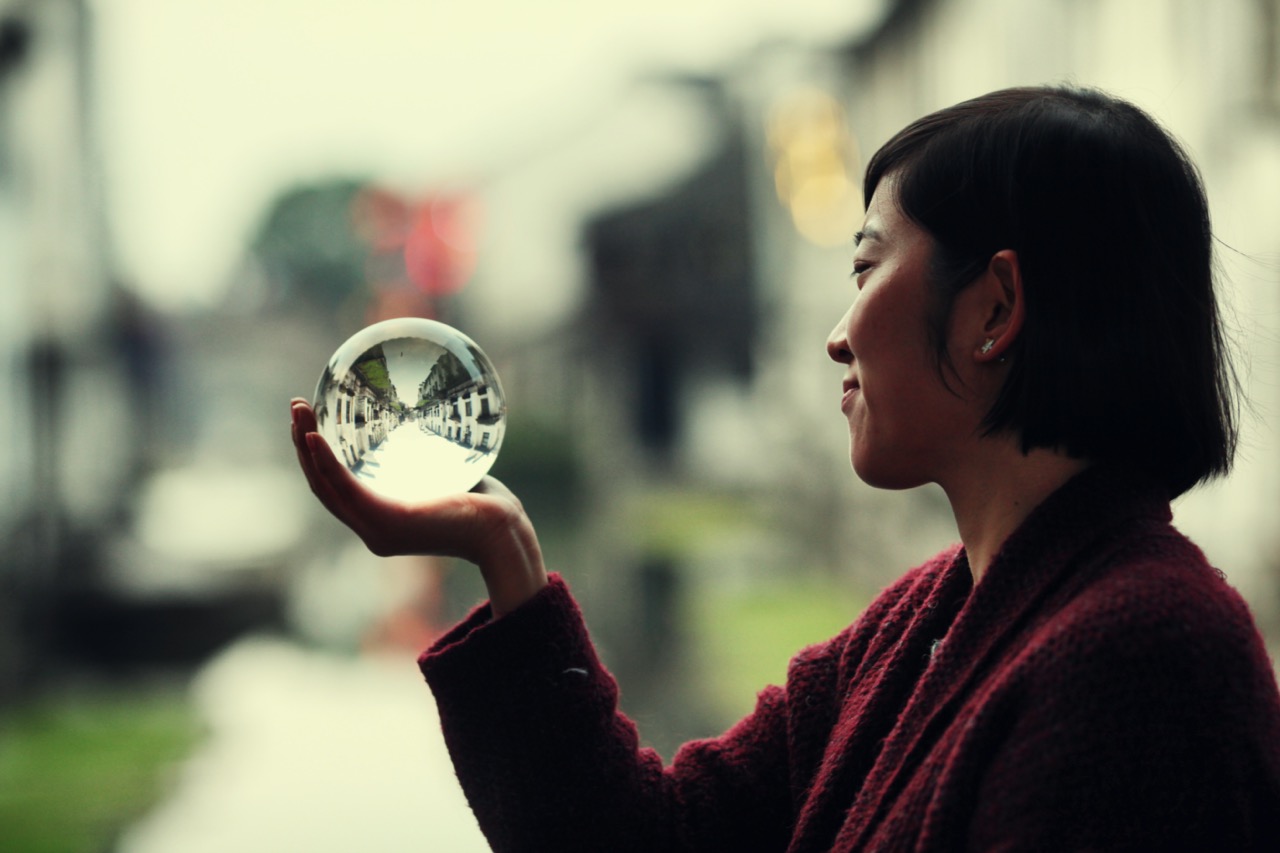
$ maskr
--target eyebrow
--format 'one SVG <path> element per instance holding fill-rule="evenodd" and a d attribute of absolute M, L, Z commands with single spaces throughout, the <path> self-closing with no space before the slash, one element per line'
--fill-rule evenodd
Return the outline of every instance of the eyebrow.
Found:
<path fill-rule="evenodd" d="M 873 228 L 864 226 L 863 230 L 856 232 L 853 239 L 855 247 L 859 245 L 865 240 L 870 240 L 877 241 L 881 240 L 881 236 L 879 232 Z"/>

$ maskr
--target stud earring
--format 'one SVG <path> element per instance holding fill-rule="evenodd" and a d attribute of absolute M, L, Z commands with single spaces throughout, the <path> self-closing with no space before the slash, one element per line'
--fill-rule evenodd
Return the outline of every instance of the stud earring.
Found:
<path fill-rule="evenodd" d="M 994 345 L 996 340 L 989 338 L 981 345 L 980 352 L 985 355 L 990 352 Z"/>

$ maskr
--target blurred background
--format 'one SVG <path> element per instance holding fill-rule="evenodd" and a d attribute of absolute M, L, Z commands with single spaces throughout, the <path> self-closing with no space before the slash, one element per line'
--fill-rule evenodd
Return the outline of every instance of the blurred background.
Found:
<path fill-rule="evenodd" d="M 315 504 L 295 468 L 287 429 L 287 399 L 310 394 L 330 353 L 364 324 L 400 315 L 435 317 L 463 329 L 493 358 L 509 399 L 508 437 L 493 471 L 526 500 L 551 567 L 567 576 L 642 735 L 668 757 L 684 739 L 716 734 L 752 707 L 756 689 L 782 678 L 792 653 L 841 629 L 881 587 L 956 536 L 941 492 L 875 493 L 849 472 L 839 372 L 822 345 L 852 297 L 847 277 L 864 159 L 902 125 L 931 110 L 1005 85 L 1068 82 L 1102 87 L 1146 107 L 1187 145 L 1206 177 L 1248 407 L 1237 473 L 1178 502 L 1175 516 L 1247 598 L 1271 643 L 1280 639 L 1280 446 L 1272 417 L 1280 398 L 1280 0 L 650 0 L 642 5 L 571 0 L 173 2 L 167 0 L 0 0 L 0 398 L 11 407 L 0 434 L 0 844 L 13 852 L 486 850 L 454 779 L 415 655 L 483 596 L 467 564 L 374 558 Z"/>

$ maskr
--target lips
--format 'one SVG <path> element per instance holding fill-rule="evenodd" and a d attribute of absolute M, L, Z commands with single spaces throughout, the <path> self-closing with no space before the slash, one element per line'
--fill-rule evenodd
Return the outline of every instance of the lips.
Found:
<path fill-rule="evenodd" d="M 858 381 L 853 379 L 844 380 L 842 387 L 843 392 L 841 400 L 841 410 L 847 414 L 855 394 L 860 388 Z"/>

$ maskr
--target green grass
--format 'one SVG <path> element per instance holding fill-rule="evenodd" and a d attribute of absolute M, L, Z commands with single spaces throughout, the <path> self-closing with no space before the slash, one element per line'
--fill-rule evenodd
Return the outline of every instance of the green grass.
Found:
<path fill-rule="evenodd" d="M 818 577 L 783 578 L 728 592 L 704 591 L 693 599 L 691 624 L 704 665 L 705 679 L 714 710 L 728 720 L 736 720 L 752 710 L 756 694 L 767 685 L 784 683 L 788 661 L 803 647 L 828 639 L 852 623 L 868 602 L 845 583 Z"/>
<path fill-rule="evenodd" d="M 696 552 L 717 538 L 750 531 L 760 520 L 757 511 L 741 497 L 730 494 L 701 493 L 686 491 L 656 492 L 633 506 L 630 524 L 644 552 L 656 556 L 670 556 L 678 560 L 688 554 Z"/>
<path fill-rule="evenodd" d="M 201 734 L 195 717 L 181 692 L 167 691 L 92 690 L 35 700 L 0 715 L 0 848 L 17 853 L 98 853 L 110 849 L 117 834 L 163 794 L 164 785 L 181 759 L 186 756 Z"/>

